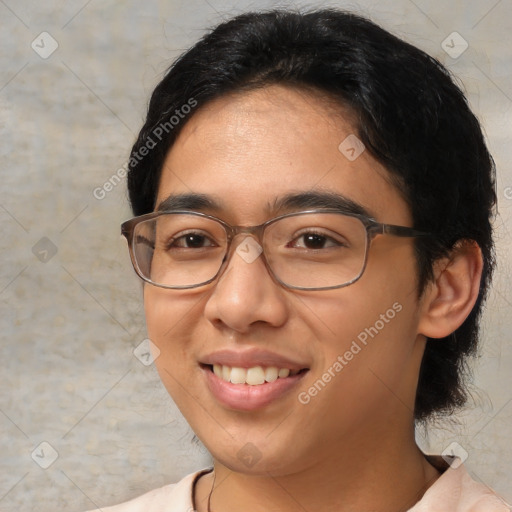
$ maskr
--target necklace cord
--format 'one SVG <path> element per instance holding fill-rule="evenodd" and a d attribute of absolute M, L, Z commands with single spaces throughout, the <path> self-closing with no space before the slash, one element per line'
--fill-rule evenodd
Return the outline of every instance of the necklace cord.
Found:
<path fill-rule="evenodd" d="M 211 498 L 214 488 L 216 476 L 215 469 L 213 471 L 213 480 L 212 487 L 208 496 L 207 508 L 207 512 L 211 512 Z"/>

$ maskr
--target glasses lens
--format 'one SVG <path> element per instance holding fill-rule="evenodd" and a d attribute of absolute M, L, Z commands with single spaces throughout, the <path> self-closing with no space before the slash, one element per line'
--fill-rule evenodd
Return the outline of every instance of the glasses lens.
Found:
<path fill-rule="evenodd" d="M 219 270 L 226 251 L 227 243 L 226 231 L 221 224 L 213 220 L 195 214 L 175 214 L 169 213 L 138 223 L 135 228 L 133 236 L 133 254 L 136 266 L 144 278 L 156 284 L 171 287 L 184 287 L 196 285 L 203 283 L 213 278 Z"/>
<path fill-rule="evenodd" d="M 365 225 L 356 217 L 335 213 L 298 213 L 273 222 L 266 226 L 263 243 L 265 257 L 276 278 L 286 285 L 299 288 L 330 288 L 348 284 L 359 278 L 364 268 L 367 245 L 367 235 Z M 144 279 L 158 285 L 173 288 L 198 286 L 211 280 L 218 273 L 227 251 L 227 234 L 221 223 L 200 215 L 177 213 L 168 213 L 137 223 L 134 229 L 132 247 L 135 266 Z"/>
<path fill-rule="evenodd" d="M 295 287 L 312 288 L 326 288 L 346 284 L 360 277 L 364 267 L 367 241 L 366 228 L 358 218 L 334 213 L 312 213 L 310 214 L 300 214 L 283 218 L 268 226 L 265 235 L 264 247 L 267 260 L 277 278 L 285 284 Z"/>

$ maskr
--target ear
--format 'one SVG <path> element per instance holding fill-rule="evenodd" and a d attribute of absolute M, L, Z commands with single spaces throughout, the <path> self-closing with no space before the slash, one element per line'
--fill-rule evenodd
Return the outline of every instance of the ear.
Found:
<path fill-rule="evenodd" d="M 428 284 L 420 301 L 422 303 L 418 328 L 418 333 L 431 338 L 443 338 L 455 331 L 464 321 L 470 313 L 478 297 L 483 265 L 483 260 L 480 248 L 474 240 L 460 240 L 455 246 L 448 257 L 439 259 L 434 265 L 434 280 Z"/>

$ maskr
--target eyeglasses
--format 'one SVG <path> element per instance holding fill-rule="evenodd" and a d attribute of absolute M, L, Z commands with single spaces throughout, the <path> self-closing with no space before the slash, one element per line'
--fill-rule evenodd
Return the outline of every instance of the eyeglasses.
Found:
<path fill-rule="evenodd" d="M 145 281 L 153 285 L 170 289 L 189 289 L 209 284 L 219 276 L 229 260 L 230 248 L 235 237 L 243 233 L 249 235 L 238 245 L 236 252 L 249 263 L 261 255 L 268 271 L 276 281 L 288 288 L 300 290 L 322 290 L 340 288 L 356 282 L 362 275 L 366 266 L 369 246 L 376 235 L 391 235 L 401 237 L 422 237 L 431 235 L 408 227 L 378 223 L 367 216 L 328 209 L 320 209 L 284 214 L 256 226 L 233 226 L 213 216 L 198 212 L 176 210 L 151 213 L 136 217 L 123 223 L 120 229 L 128 242 L 132 264 L 137 274 Z"/>

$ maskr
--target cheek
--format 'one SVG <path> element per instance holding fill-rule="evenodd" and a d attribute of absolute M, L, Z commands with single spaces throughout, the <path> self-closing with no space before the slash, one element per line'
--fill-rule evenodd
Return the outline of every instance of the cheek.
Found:
<path fill-rule="evenodd" d="M 390 289 L 369 294 L 354 284 L 351 290 L 338 291 L 338 298 L 303 298 L 301 319 L 312 335 L 312 351 L 314 355 L 315 372 L 322 372 L 331 366 L 342 357 L 342 364 L 356 371 L 358 367 L 384 363 L 384 359 L 390 359 L 393 352 L 405 355 L 408 345 L 412 345 L 415 336 L 414 323 L 410 318 L 414 313 L 411 309 L 411 301 Z"/>
<path fill-rule="evenodd" d="M 197 365 L 194 349 L 201 345 L 196 341 L 205 338 L 200 332 L 202 309 L 204 305 L 203 294 L 186 294 L 182 292 L 160 289 L 146 284 L 144 292 L 144 305 L 148 338 L 160 349 L 160 354 L 155 363 L 161 377 L 167 389 L 170 385 L 174 389 L 170 375 L 179 377 L 180 381 L 186 378 L 195 370 Z"/>
<path fill-rule="evenodd" d="M 415 297 L 417 290 L 418 271 L 413 239 L 391 236 L 378 237 L 372 241 L 368 256 L 367 266 L 362 278 L 363 282 L 376 293 L 385 292 L 398 296 L 409 294 Z"/>
<path fill-rule="evenodd" d="M 340 393 L 346 393 L 349 389 L 359 397 L 369 391 L 378 377 L 394 386 L 400 386 L 401 373 L 406 366 L 416 367 L 418 355 L 415 351 L 417 326 L 416 270 L 414 256 L 410 247 L 399 243 L 400 247 L 380 248 L 369 261 L 364 274 L 357 282 L 348 287 L 302 298 L 303 315 L 308 327 L 315 335 L 314 348 L 316 365 L 315 372 L 317 377 L 330 368 L 337 375 L 344 375 Z"/>
<path fill-rule="evenodd" d="M 198 316 L 200 316 L 204 293 L 185 293 L 181 291 L 167 290 L 149 285 L 145 285 L 144 292 L 144 307 L 147 327 L 150 338 L 154 336 L 154 341 L 174 339 L 180 344 L 182 338 L 187 335 L 188 330 L 192 329 L 197 324 Z"/>
<path fill-rule="evenodd" d="M 181 292 L 161 289 L 145 284 L 144 295 L 144 306 L 148 336 L 161 352 L 154 362 L 162 382 L 172 399 L 185 415 L 189 414 L 190 397 L 186 390 L 192 391 L 193 384 L 197 378 L 196 372 L 199 370 L 192 347 L 191 339 L 197 338 L 196 327 L 199 323 L 197 317 L 200 313 L 201 298 L 196 295 L 194 297 L 186 296 Z"/>
<path fill-rule="evenodd" d="M 357 287 L 353 285 L 354 289 L 327 305 L 327 300 L 323 299 L 321 304 L 308 303 L 308 311 L 323 312 L 323 320 L 329 325 L 319 333 L 317 326 L 324 323 L 318 321 L 318 315 L 311 315 L 311 323 L 316 325 L 314 350 L 315 362 L 311 374 L 300 391 L 301 404 L 309 400 L 308 411 L 318 418 L 329 418 L 329 425 L 325 425 L 325 436 L 336 435 L 341 431 L 349 431 L 370 416 L 384 416 L 398 404 L 411 403 L 411 395 L 414 391 L 417 368 L 414 325 L 410 320 L 411 307 L 393 293 L 358 293 Z"/>
<path fill-rule="evenodd" d="M 365 311 L 365 325 L 360 326 L 359 338 L 370 346 L 372 355 L 382 368 L 387 362 L 391 365 L 398 364 L 401 358 L 406 358 L 413 347 L 416 336 L 418 302 L 417 297 L 417 275 L 416 262 L 411 241 L 392 237 L 379 239 L 380 244 L 375 244 L 369 258 L 367 268 L 360 282 L 355 284 L 356 290 L 358 285 L 366 290 L 364 296 L 356 294 L 358 308 Z"/>
<path fill-rule="evenodd" d="M 166 331 L 170 330 L 179 317 L 179 311 L 180 303 L 173 298 L 172 292 L 154 287 L 155 286 L 145 285 L 144 292 L 144 307 L 148 334 L 155 337 L 155 341 L 164 338 Z"/>

